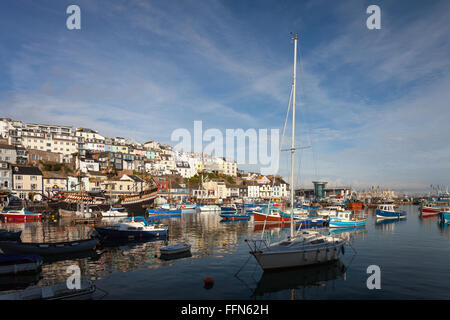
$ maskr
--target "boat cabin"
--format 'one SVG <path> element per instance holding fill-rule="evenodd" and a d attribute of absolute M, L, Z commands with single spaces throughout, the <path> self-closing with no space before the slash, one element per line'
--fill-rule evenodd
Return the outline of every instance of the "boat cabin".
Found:
<path fill-rule="evenodd" d="M 391 212 L 395 212 L 394 205 L 392 204 L 383 204 L 378 206 L 378 210 L 386 211 Z"/>

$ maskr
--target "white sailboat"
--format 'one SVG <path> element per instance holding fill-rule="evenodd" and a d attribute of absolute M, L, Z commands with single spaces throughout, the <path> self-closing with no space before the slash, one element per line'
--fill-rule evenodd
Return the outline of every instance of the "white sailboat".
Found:
<path fill-rule="evenodd" d="M 251 249 L 250 253 L 256 258 L 263 270 L 267 270 L 297 267 L 328 262 L 338 259 L 340 253 L 344 244 L 344 240 L 330 236 L 325 236 L 315 231 L 303 231 L 299 234 L 294 234 L 294 223 L 290 223 L 290 235 L 287 239 L 271 244 L 266 244 L 264 248 L 258 247 L 257 243 L 264 240 L 252 240 L 255 245 Z M 294 188 L 293 184 L 294 180 L 295 126 L 295 98 L 296 78 L 297 56 L 297 50 L 298 34 L 293 37 L 294 43 L 294 71 L 292 88 L 293 92 L 292 99 L 293 106 L 292 111 L 292 127 L 291 156 L 291 221 L 294 221 Z"/>

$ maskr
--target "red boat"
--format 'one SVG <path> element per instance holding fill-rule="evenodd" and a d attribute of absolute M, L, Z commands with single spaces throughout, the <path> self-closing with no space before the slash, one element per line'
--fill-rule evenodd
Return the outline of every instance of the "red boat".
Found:
<path fill-rule="evenodd" d="M 434 207 L 424 206 L 421 209 L 421 215 L 424 217 L 438 215 L 441 210 L 442 209 L 438 207 Z"/>
<path fill-rule="evenodd" d="M 254 211 L 253 215 L 254 217 L 254 222 L 288 222 L 290 221 L 290 217 L 286 217 L 281 215 L 279 209 L 271 209 L 268 213 L 264 212 L 260 212 Z"/>
<path fill-rule="evenodd" d="M 23 208 L 20 210 L 11 210 L 4 212 L 0 213 L 0 214 L 3 218 L 5 222 L 10 221 L 41 221 L 42 217 L 43 216 L 39 213 L 35 213 L 28 211 Z"/>

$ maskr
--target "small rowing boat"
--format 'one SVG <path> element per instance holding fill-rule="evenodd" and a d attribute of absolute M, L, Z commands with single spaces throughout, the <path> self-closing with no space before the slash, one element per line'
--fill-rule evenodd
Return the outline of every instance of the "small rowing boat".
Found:
<path fill-rule="evenodd" d="M 178 243 L 173 245 L 162 247 L 159 249 L 162 256 L 163 255 L 180 254 L 185 252 L 189 252 L 191 248 L 191 245 L 186 243 Z"/>

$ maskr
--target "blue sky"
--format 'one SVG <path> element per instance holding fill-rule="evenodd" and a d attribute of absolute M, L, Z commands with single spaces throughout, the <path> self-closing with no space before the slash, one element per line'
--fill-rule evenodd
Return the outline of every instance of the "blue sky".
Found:
<path fill-rule="evenodd" d="M 130 137 L 142 142 L 152 139 L 169 143 L 172 131 L 178 128 L 193 129 L 193 120 L 202 120 L 204 129 L 217 128 L 225 132 L 225 128 L 282 128 L 292 79 L 293 46 L 289 32 L 299 32 L 300 58 L 297 92 L 297 144 L 312 144 L 313 148 L 297 154 L 298 183 L 309 186 L 311 179 L 326 179 L 331 185 L 346 184 L 360 189 L 372 185 L 407 191 L 428 190 L 430 184 L 449 185 L 450 154 L 449 133 L 450 43 L 449 39 L 450 3 L 446 1 L 214 1 L 210 0 L 184 1 L 43 1 L 23 1 L 3 0 L 0 5 L 0 116 L 31 122 L 51 123 L 96 129 L 104 135 Z M 66 7 L 75 3 L 81 7 L 81 30 L 70 31 L 66 27 Z M 381 6 L 381 30 L 368 30 L 366 9 L 371 3 Z M 289 164 L 283 155 L 280 173 L 285 175 Z"/>

